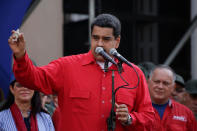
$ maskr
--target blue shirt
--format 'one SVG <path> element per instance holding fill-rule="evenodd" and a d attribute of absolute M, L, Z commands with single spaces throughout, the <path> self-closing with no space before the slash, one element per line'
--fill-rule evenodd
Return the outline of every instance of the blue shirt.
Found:
<path fill-rule="evenodd" d="M 0 112 L 0 131 L 17 131 L 17 130 L 14 119 L 13 119 L 10 109 L 7 109 Z M 42 112 L 38 113 L 37 112 L 36 119 L 37 117 L 38 130 L 41 131 L 55 131 L 50 115 L 46 113 Z"/>
<path fill-rule="evenodd" d="M 157 110 L 161 119 L 162 119 L 164 112 L 169 102 L 165 103 L 167 104 L 156 104 L 152 103 L 153 107 Z"/>

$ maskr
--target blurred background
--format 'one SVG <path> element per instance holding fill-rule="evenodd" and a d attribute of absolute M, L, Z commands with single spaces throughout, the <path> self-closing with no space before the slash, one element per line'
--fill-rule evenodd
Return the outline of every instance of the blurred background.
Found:
<path fill-rule="evenodd" d="M 75 54 L 88 52 L 90 46 L 89 37 L 90 33 L 89 24 L 96 15 L 103 13 L 109 13 L 118 17 L 122 24 L 121 42 L 118 51 L 126 58 L 130 61 L 136 64 L 147 61 L 150 61 L 156 64 L 169 64 L 175 71 L 175 72 L 183 76 L 185 80 L 193 78 L 197 78 L 197 33 L 196 28 L 197 0 L 17 0 L 19 1 L 12 0 L 2 0 L 0 4 L 1 19 L 0 26 L 0 37 L 1 43 L 0 54 L 0 86 L 6 94 L 9 84 L 12 62 L 12 54 L 7 41 L 11 34 L 11 30 L 20 28 L 20 32 L 24 33 L 27 45 L 27 50 L 30 57 L 36 62 L 38 66 L 46 65 L 51 61 L 60 57 Z"/>

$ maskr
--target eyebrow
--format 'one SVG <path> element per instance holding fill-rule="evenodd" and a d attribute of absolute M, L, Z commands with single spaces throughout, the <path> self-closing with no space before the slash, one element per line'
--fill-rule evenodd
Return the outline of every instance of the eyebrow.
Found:
<path fill-rule="evenodd" d="M 112 38 L 112 36 L 101 36 L 103 38 Z M 101 37 L 99 35 L 95 34 L 92 34 L 93 37 Z"/>
<path fill-rule="evenodd" d="M 106 39 L 111 39 L 113 37 L 107 36 L 102 37 Z"/>
<path fill-rule="evenodd" d="M 98 37 L 98 35 L 91 35 L 94 37 Z"/>

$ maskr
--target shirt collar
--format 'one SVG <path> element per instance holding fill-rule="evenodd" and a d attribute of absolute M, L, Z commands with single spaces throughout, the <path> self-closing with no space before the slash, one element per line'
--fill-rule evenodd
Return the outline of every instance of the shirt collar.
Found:
<path fill-rule="evenodd" d="M 91 50 L 87 53 L 86 54 L 87 57 L 83 57 L 85 58 L 82 60 L 82 65 L 87 65 L 92 63 L 96 63 L 96 62 Z"/>
<path fill-rule="evenodd" d="M 174 100 L 170 99 L 169 100 L 169 107 L 173 108 L 174 104 Z"/>
<path fill-rule="evenodd" d="M 96 61 L 96 62 L 101 68 L 102 69 L 106 68 L 104 67 L 106 63 L 104 62 Z M 112 63 L 111 62 L 107 62 L 107 68 L 111 67 L 112 65 Z"/>
<path fill-rule="evenodd" d="M 93 55 L 91 50 L 89 50 L 89 52 L 85 54 L 87 57 L 84 57 L 82 60 L 82 64 L 83 66 L 94 63 L 97 64 L 97 63 Z M 112 64 L 109 68 L 109 69 L 113 70 L 117 70 L 117 67 L 116 66 Z M 115 59 L 116 62 L 119 62 L 117 61 L 119 60 Z M 108 66 L 109 66 L 109 65 L 108 64 Z"/>
<path fill-rule="evenodd" d="M 168 102 L 167 102 L 169 107 L 173 107 L 174 102 L 172 101 L 174 100 L 169 99 Z M 152 103 L 152 105 L 158 105 L 153 103 Z"/>

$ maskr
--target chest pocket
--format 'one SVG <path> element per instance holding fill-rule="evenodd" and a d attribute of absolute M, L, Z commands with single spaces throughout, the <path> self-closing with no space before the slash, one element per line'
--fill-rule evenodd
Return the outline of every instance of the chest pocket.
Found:
<path fill-rule="evenodd" d="M 74 89 L 71 89 L 69 94 L 69 98 L 71 103 L 72 112 L 79 113 L 84 113 L 86 114 L 87 113 L 88 115 L 89 111 L 89 104 L 91 104 L 90 101 L 90 91 L 84 91 L 84 90 L 82 91 Z"/>
<path fill-rule="evenodd" d="M 177 120 L 172 120 L 168 123 L 167 127 L 169 131 L 173 130 L 174 131 L 187 131 L 186 127 L 187 128 L 186 122 Z"/>
<path fill-rule="evenodd" d="M 116 97 L 116 102 L 119 104 L 126 104 L 131 112 L 132 109 L 133 111 L 134 104 L 134 100 L 133 102 L 134 98 L 132 96 L 127 93 L 123 94 L 124 93 L 118 93 Z"/>

